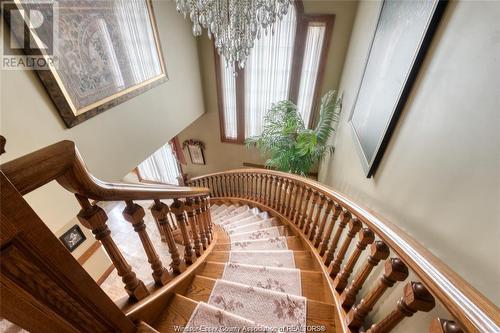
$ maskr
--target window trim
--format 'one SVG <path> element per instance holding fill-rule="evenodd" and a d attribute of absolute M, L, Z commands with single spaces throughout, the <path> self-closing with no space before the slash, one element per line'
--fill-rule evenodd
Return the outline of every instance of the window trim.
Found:
<path fill-rule="evenodd" d="M 289 87 L 288 99 L 296 104 L 300 87 L 300 82 L 304 55 L 304 51 L 307 35 L 307 28 L 311 22 L 319 22 L 325 24 L 325 39 L 321 50 L 319 68 L 324 69 L 326 63 L 331 42 L 335 18 L 335 14 L 305 14 L 302 0 L 298 0 L 293 3 L 296 7 L 297 17 L 297 22 L 292 63 L 290 89 Z M 236 107 L 237 139 L 227 138 L 225 132 L 225 124 L 224 107 L 222 85 L 221 59 L 213 43 L 212 42 L 215 62 L 215 70 L 219 115 L 220 137 L 221 142 L 239 144 L 244 144 L 245 138 L 245 70 L 237 69 L 237 76 L 235 80 L 236 88 Z M 323 85 L 325 70 L 320 70 L 316 78 L 314 92 L 311 115 L 307 125 L 310 129 L 316 121 L 317 116 L 315 111 L 319 105 L 321 90 Z"/>

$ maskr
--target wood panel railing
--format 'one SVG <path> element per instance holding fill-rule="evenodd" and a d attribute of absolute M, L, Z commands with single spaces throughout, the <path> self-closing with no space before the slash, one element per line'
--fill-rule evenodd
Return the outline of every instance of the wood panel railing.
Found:
<path fill-rule="evenodd" d="M 89 173 L 74 143 L 69 141 L 63 141 L 1 165 L 2 176 L 19 195 L 24 195 L 54 180 L 74 194 L 81 208 L 77 216 L 82 225 L 91 230 L 97 240 L 101 242 L 124 284 L 124 288 L 133 303 L 149 295 L 155 288 L 148 288 L 137 276 L 133 269 L 119 249 L 107 224 L 108 217 L 105 211 L 92 201 L 125 201 L 124 219 L 130 223 L 142 245 L 145 259 L 149 262 L 152 276 L 157 288 L 167 285 L 175 276 L 181 273 L 199 258 L 212 240 L 212 224 L 210 212 L 209 190 L 205 188 L 175 187 L 169 186 L 108 183 L 99 180 Z M 150 208 L 162 239 L 167 244 L 172 260 L 169 267 L 165 266 L 152 242 L 144 221 L 146 212 L 142 206 L 137 204 L 136 200 L 150 200 L 154 203 Z M 15 210 L 16 205 L 27 203 L 19 196 L 19 202 L 9 201 L 2 207 L 2 221 L 5 212 L 23 215 Z M 179 253 L 174 240 L 173 231 L 179 227 L 184 238 L 184 253 Z M 37 247 L 54 246 L 53 244 L 41 244 Z M 161 200 L 173 200 L 169 205 Z M 32 223 L 41 223 L 39 219 Z M 56 238 L 54 242 L 61 245 Z M 83 275 L 85 271 L 80 267 Z"/>
<path fill-rule="evenodd" d="M 434 308 L 437 299 L 448 311 L 453 320 L 439 319 L 424 325 L 420 331 L 443 332 L 499 332 L 500 313 L 498 308 L 420 244 L 393 224 L 379 217 L 374 213 L 359 206 L 343 195 L 315 181 L 295 175 L 263 169 L 240 169 L 197 177 L 188 181 L 188 185 L 208 187 L 213 198 L 240 198 L 256 202 L 271 208 L 288 220 L 292 227 L 300 232 L 324 263 L 324 270 L 331 276 L 330 285 L 335 297 L 337 310 L 343 332 L 353 332 L 366 331 L 372 333 L 389 332 L 403 320 L 419 311 L 427 312 Z M 379 303 L 384 293 L 398 283 L 403 283 L 408 277 L 411 270 L 420 281 L 410 281 L 405 284 L 403 294 L 392 311 L 369 327 L 364 327 L 370 314 Z M 368 279 L 378 265 L 383 265 L 383 271 L 378 279 Z M 367 290 L 362 298 L 359 294 L 361 289 Z M 364 253 L 367 259 L 358 263 Z M 368 280 L 376 281 L 370 285 L 365 285 Z M 355 266 L 359 268 L 353 276 Z"/>

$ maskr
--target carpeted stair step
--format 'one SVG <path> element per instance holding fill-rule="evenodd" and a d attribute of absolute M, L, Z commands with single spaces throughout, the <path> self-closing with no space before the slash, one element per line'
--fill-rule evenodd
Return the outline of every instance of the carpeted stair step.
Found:
<path fill-rule="evenodd" d="M 300 270 L 293 268 L 284 268 L 261 266 L 240 264 L 228 262 L 224 265 L 221 279 L 226 281 L 237 282 L 255 287 L 287 293 L 292 295 L 303 296 L 302 291 L 301 274 Z"/>
<path fill-rule="evenodd" d="M 271 227 L 281 225 L 275 218 L 270 218 L 272 219 L 267 219 L 251 223 L 245 225 L 232 227 L 230 228 L 226 228 L 226 232 L 227 231 L 229 235 L 239 233 L 255 231 L 257 230 Z"/>
<path fill-rule="evenodd" d="M 234 245 L 230 242 L 224 242 L 218 243 L 214 246 L 214 250 L 217 251 L 241 250 L 281 250 L 285 249 L 294 250 L 304 250 L 304 247 L 301 242 L 299 238 L 295 236 L 289 236 L 280 238 L 286 239 L 286 247 L 277 247 L 282 245 L 280 241 L 274 248 L 269 247 L 268 244 L 269 240 L 261 240 L 251 241 L 256 243 L 254 244 L 247 244 L 242 246 L 241 242 L 235 242 L 240 243 L 238 246 Z"/>
<path fill-rule="evenodd" d="M 192 314 L 197 307 L 198 303 L 192 299 L 178 294 L 174 294 L 168 305 L 158 317 L 153 327 L 162 333 L 167 333 L 182 332 L 182 329 L 178 330 L 175 328 L 183 327 L 187 324 Z"/>
<path fill-rule="evenodd" d="M 254 215 L 246 217 L 245 218 L 230 222 L 231 223 L 225 223 L 219 224 L 227 231 L 232 229 L 232 228 L 249 225 L 258 222 L 264 221 L 265 220 L 261 217 L 257 215 Z"/>
<path fill-rule="evenodd" d="M 271 227 L 262 229 L 254 231 L 232 234 L 229 237 L 232 243 L 238 241 L 258 240 L 261 239 L 270 239 L 287 235 L 287 228 L 284 226 L 275 226 Z"/>
<path fill-rule="evenodd" d="M 233 251 L 238 253 L 235 261 L 246 264 L 260 264 L 270 266 L 279 266 L 280 262 L 282 267 L 297 268 L 302 270 L 321 271 L 321 269 L 311 255 L 312 254 L 308 251 L 275 250 L 278 252 L 283 252 L 281 261 L 278 257 L 274 256 L 275 260 L 275 264 L 267 259 L 269 257 L 264 254 L 270 251 Z M 207 258 L 208 261 L 224 263 L 234 259 L 232 258 L 231 251 L 212 251 Z M 293 259 L 294 265 L 289 264 L 291 261 L 287 252 L 293 253 Z M 263 258 L 261 262 L 255 260 L 255 258 L 259 258 Z"/>
<path fill-rule="evenodd" d="M 217 329 L 222 326 L 223 327 L 232 328 L 236 327 L 249 329 L 253 327 L 257 328 L 255 322 L 246 319 L 203 302 L 199 302 L 192 314 L 185 328 L 185 332 L 197 332 L 202 331 L 206 328 L 211 329 Z"/>
<path fill-rule="evenodd" d="M 225 220 L 241 214 L 250 210 L 250 207 L 246 205 L 242 206 L 236 207 L 232 207 L 232 209 L 227 209 L 220 211 L 216 214 L 212 213 L 212 217 L 213 221 L 217 223 L 217 224 Z"/>
<path fill-rule="evenodd" d="M 333 301 L 329 295 L 327 282 L 324 279 L 322 272 L 298 270 L 301 288 L 301 293 L 291 293 L 304 296 L 312 300 L 328 303 L 332 303 Z M 255 274 L 255 278 L 244 278 L 246 279 L 237 281 L 231 278 L 224 274 L 226 263 L 207 262 L 204 267 L 200 272 L 198 276 L 201 277 L 205 277 L 213 279 L 220 279 L 243 283 L 256 287 L 260 287 L 258 285 L 250 283 L 251 280 L 259 280 L 259 274 Z M 267 267 L 268 270 L 272 270 L 272 267 Z M 273 268 L 276 270 L 280 270 L 280 268 Z M 252 266 L 258 268 L 260 266 Z M 285 290 L 285 292 L 289 292 L 289 290 Z"/>
<path fill-rule="evenodd" d="M 256 288 L 243 284 L 220 280 L 216 280 L 207 303 L 250 320 L 254 322 L 258 325 L 279 329 L 285 327 L 295 330 L 305 330 L 306 323 L 307 301 L 305 297 L 292 295 L 260 288 Z"/>
<path fill-rule="evenodd" d="M 181 332 L 174 327 L 182 327 L 186 325 L 200 301 L 207 301 L 210 295 L 211 287 L 210 287 L 207 295 L 203 298 L 200 297 L 198 301 L 175 293 L 169 304 L 159 316 L 157 321 L 152 326 L 160 332 L 165 333 Z M 335 310 L 333 305 L 309 300 L 307 302 L 307 325 L 312 326 L 325 327 L 325 329 L 319 329 L 320 332 L 332 333 L 336 332 L 335 327 Z M 215 282 L 215 280 L 212 280 L 212 287 Z"/>
<path fill-rule="evenodd" d="M 273 267 L 296 268 L 295 263 L 294 252 L 290 250 L 275 250 L 273 251 L 233 251 L 229 252 L 229 257 L 223 262 L 229 262 L 252 265 L 268 266 Z"/>
<path fill-rule="evenodd" d="M 253 217 L 257 215 L 252 209 L 250 209 L 240 213 L 232 216 L 221 218 L 223 219 L 218 219 L 217 225 L 218 224 L 224 226 L 230 224 L 230 223 L 245 219 L 249 217 Z"/>
<path fill-rule="evenodd" d="M 230 246 L 231 250 L 280 250 L 287 249 L 287 241 L 286 237 L 282 236 L 276 236 L 276 237 L 257 239 L 259 240 L 251 240 L 231 241 Z"/>

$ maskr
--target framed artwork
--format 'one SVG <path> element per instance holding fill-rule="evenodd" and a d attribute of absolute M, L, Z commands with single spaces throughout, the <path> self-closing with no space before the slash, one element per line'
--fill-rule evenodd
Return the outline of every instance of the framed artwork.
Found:
<path fill-rule="evenodd" d="M 86 240 L 86 237 L 78 225 L 75 225 L 72 227 L 61 236 L 59 238 L 61 241 L 70 252 L 72 252 L 82 243 Z"/>
<path fill-rule="evenodd" d="M 402 110 L 435 31 L 443 13 L 447 2 L 440 0 L 418 1 L 397 1 L 385 0 L 382 4 L 377 25 L 366 62 L 364 72 L 353 109 L 349 120 L 352 130 L 354 139 L 365 173 L 368 178 L 372 176 L 376 170 Z"/>
<path fill-rule="evenodd" d="M 39 76 L 67 127 L 72 127 L 127 100 L 132 98 L 166 81 L 167 76 L 151 0 L 101 0 L 97 1 L 79 0 L 62 0 L 51 2 L 53 6 L 41 5 L 43 1 L 16 0 L 14 4 L 26 12 L 43 15 L 41 27 L 28 29 L 27 21 L 32 20 L 30 15 L 21 18 L 32 40 L 36 42 L 38 47 L 28 46 L 24 41 L 24 54 L 37 54 L 47 59 L 48 66 L 36 70 Z M 22 30 L 16 36 L 12 22 L 17 19 L 10 14 L 5 14 L 16 39 L 26 41 Z"/>
<path fill-rule="evenodd" d="M 188 150 L 191 161 L 192 164 L 201 165 L 205 165 L 204 150 L 204 145 L 201 141 L 191 140 L 187 140 L 183 142 L 183 148 L 187 148 Z"/>

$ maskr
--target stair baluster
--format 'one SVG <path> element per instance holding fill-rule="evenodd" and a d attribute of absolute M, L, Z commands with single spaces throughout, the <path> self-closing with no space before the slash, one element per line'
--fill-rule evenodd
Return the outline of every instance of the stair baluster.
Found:
<path fill-rule="evenodd" d="M 317 205 L 316 213 L 313 219 L 313 222 L 309 232 L 309 241 L 313 241 L 317 232 L 318 232 L 317 227 L 318 229 L 319 220 L 323 211 L 324 206 L 325 202 L 326 199 L 324 195 L 320 194 L 319 195 L 319 199 Z"/>
<path fill-rule="evenodd" d="M 352 273 L 353 270 L 361 254 L 366 248 L 368 245 L 373 243 L 375 238 L 374 233 L 368 228 L 362 228 L 358 233 L 358 237 L 359 239 L 348 261 L 341 271 L 336 277 L 333 283 L 335 289 L 340 293 L 344 290 L 348 283 L 348 279 Z"/>
<path fill-rule="evenodd" d="M 348 231 L 347 236 L 344 241 L 338 252 L 335 256 L 335 258 L 331 265 L 330 270 L 330 276 L 334 279 L 339 272 L 346 253 L 351 243 L 357 232 L 361 229 L 362 225 L 360 221 L 354 216 L 349 223 L 349 227 Z"/>
<path fill-rule="evenodd" d="M 211 217 L 210 205 L 209 198 L 207 197 L 202 197 L 201 199 L 201 203 L 200 203 L 202 214 L 201 218 L 205 226 L 207 241 L 210 245 L 213 238 L 212 224 Z"/>
<path fill-rule="evenodd" d="M 315 192 L 314 191 L 311 198 L 311 202 L 309 207 L 308 214 L 307 213 L 308 218 L 305 223 L 303 230 L 307 238 L 307 234 L 308 235 L 314 221 L 314 217 L 318 200 L 319 198 L 319 193 Z"/>
<path fill-rule="evenodd" d="M 404 293 L 400 300 L 397 303 L 396 309 L 394 310 L 378 323 L 371 326 L 367 333 L 385 333 L 389 332 L 393 329 L 406 317 L 410 317 L 415 313 L 419 311 L 427 312 L 433 309 L 435 305 L 434 297 L 430 294 L 426 287 L 420 282 L 409 282 L 404 289 Z"/>
<path fill-rule="evenodd" d="M 142 281 L 137 278 L 135 273 L 118 248 L 111 236 L 111 232 L 106 223 L 108 218 L 104 210 L 100 207 L 96 205 L 91 205 L 88 199 L 77 194 L 75 195 L 79 203 L 82 208 L 78 214 L 77 217 L 81 224 L 92 231 L 95 236 L 96 240 L 100 241 L 116 269 L 118 274 L 125 285 L 125 289 L 128 295 L 137 300 L 141 300 L 150 294 Z"/>
<path fill-rule="evenodd" d="M 283 187 L 283 180 L 281 177 L 277 177 L 276 193 L 275 210 L 277 210 L 279 213 L 280 211 L 282 197 Z"/>
<path fill-rule="evenodd" d="M 202 210 L 202 201 L 200 197 L 195 197 L 194 200 L 194 204 L 193 208 L 194 214 L 194 218 L 199 228 L 200 239 L 202 246 L 203 250 L 206 250 L 208 245 L 208 228 L 204 220 L 204 218 Z"/>
<path fill-rule="evenodd" d="M 283 179 L 283 189 L 281 195 L 281 205 L 280 203 L 279 211 L 281 214 L 285 214 L 286 205 L 289 197 L 288 194 L 288 190 L 290 186 L 290 183 L 288 179 L 284 178 Z"/>
<path fill-rule="evenodd" d="M 292 206 L 294 201 L 294 194 L 296 190 L 297 186 L 296 185 L 292 180 L 288 179 L 289 185 L 289 191 L 287 199 L 287 201 L 284 214 L 289 219 L 291 219 Z"/>
<path fill-rule="evenodd" d="M 175 214 L 178 225 L 181 230 L 183 241 L 184 249 L 185 247 L 184 254 L 184 261 L 187 265 L 191 265 L 193 262 L 193 250 L 190 239 L 186 224 L 187 224 L 185 214 L 185 203 L 182 201 L 176 198 L 170 207 L 171 211 Z"/>
<path fill-rule="evenodd" d="M 372 310 L 374 306 L 383 295 L 387 289 L 393 286 L 398 281 L 404 281 L 409 275 L 408 269 L 404 263 L 398 258 L 391 258 L 385 262 L 384 268 L 384 272 L 381 276 L 376 286 L 370 290 L 362 300 L 348 312 L 346 319 L 349 328 L 354 329 L 359 329 L 363 324 L 366 317 Z"/>
<path fill-rule="evenodd" d="M 343 209 L 341 214 L 339 218 L 339 223 L 337 229 L 325 255 L 324 260 L 326 266 L 329 266 L 333 259 L 338 243 L 343 232 L 346 226 L 349 222 L 351 218 L 351 214 L 347 209 Z M 324 239 L 321 252 L 324 252 L 324 247 L 329 244 Z M 330 232 L 326 234 L 329 238 Z M 330 226 L 333 228 L 333 222 Z"/>
<path fill-rule="evenodd" d="M 258 195 L 257 180 L 257 176 L 256 174 L 252 174 L 251 177 L 251 181 L 252 187 L 251 185 L 252 191 L 252 200 L 257 201 L 258 201 Z"/>
<path fill-rule="evenodd" d="M 167 243 L 172 261 L 170 266 L 175 274 L 181 273 L 181 269 L 180 266 L 181 262 L 179 253 L 172 232 L 172 230 L 169 224 L 168 219 L 170 211 L 169 207 L 164 203 L 157 199 L 156 199 L 150 209 L 153 216 L 159 225 L 162 230 L 162 233 L 165 234 Z"/>
<path fill-rule="evenodd" d="M 298 225 L 300 229 L 303 229 L 305 224 L 308 219 L 307 213 L 311 198 L 312 194 L 312 189 L 308 187 L 307 187 L 305 195 L 305 199 L 303 205 L 301 205 L 300 210 L 300 216 L 299 223 Z"/>
<path fill-rule="evenodd" d="M 317 249 L 320 245 L 321 241 L 324 236 L 324 233 L 326 225 L 328 218 L 332 212 L 333 207 L 334 203 L 331 199 L 326 199 L 326 207 L 320 223 L 317 230 L 314 241 L 314 245 Z"/>
<path fill-rule="evenodd" d="M 186 201 L 185 206 L 188 223 L 191 228 L 191 232 L 193 239 L 194 250 L 197 257 L 201 256 L 202 252 L 202 243 L 200 237 L 201 232 L 200 227 L 197 223 L 195 216 L 195 209 L 196 209 L 194 201 L 192 198 L 187 198 Z"/>
<path fill-rule="evenodd" d="M 126 221 L 130 222 L 133 226 L 135 232 L 138 234 L 151 267 L 153 271 L 152 275 L 156 284 L 159 285 L 166 285 L 171 279 L 169 273 L 163 265 L 158 254 L 155 249 L 146 230 L 146 226 L 144 222 L 145 212 L 143 207 L 130 200 L 126 200 L 126 206 L 122 213 Z"/>
<path fill-rule="evenodd" d="M 360 271 L 351 283 L 349 287 L 345 289 L 340 298 L 340 302 L 343 307 L 349 310 L 355 302 L 357 295 L 363 286 L 364 283 L 372 271 L 374 267 L 376 267 L 381 260 L 387 259 L 390 253 L 389 247 L 385 243 L 381 241 L 376 241 L 371 244 L 371 249 L 370 254 L 367 259 L 364 265 Z"/>
<path fill-rule="evenodd" d="M 300 212 L 302 204 L 302 200 L 305 194 L 306 189 L 304 185 L 300 185 L 296 198 L 294 205 L 293 218 L 292 217 L 294 224 L 298 225 L 300 220 Z"/>

